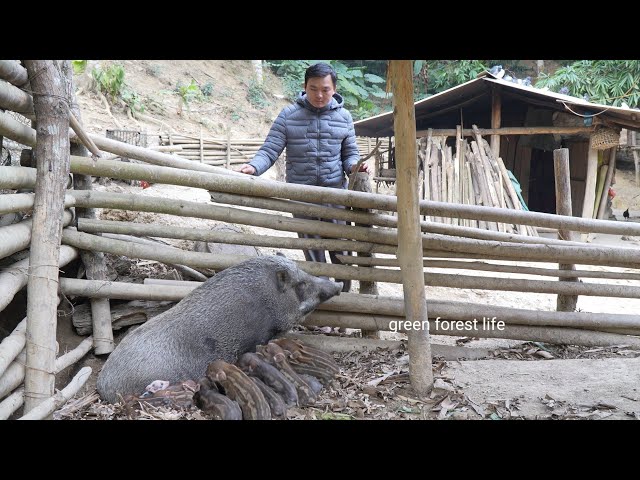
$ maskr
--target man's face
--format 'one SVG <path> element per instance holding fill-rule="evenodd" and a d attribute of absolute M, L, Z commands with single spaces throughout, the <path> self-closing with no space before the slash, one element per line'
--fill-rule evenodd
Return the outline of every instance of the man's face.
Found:
<path fill-rule="evenodd" d="M 305 85 L 305 89 L 307 96 L 307 98 L 312 105 L 317 108 L 323 108 L 330 102 L 335 91 L 331 77 L 331 74 L 321 78 L 317 77 L 313 77 L 309 78 Z"/>

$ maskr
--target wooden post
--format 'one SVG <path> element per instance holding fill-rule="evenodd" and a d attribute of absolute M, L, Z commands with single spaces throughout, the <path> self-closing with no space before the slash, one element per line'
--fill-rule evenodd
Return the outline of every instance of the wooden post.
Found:
<path fill-rule="evenodd" d="M 351 174 L 356 179 L 353 183 L 353 190 L 370 193 L 372 192 L 370 178 L 369 174 L 365 172 L 356 172 Z M 359 293 L 362 294 L 378 295 L 379 293 L 377 283 L 373 281 L 364 281 L 359 281 Z M 378 330 L 363 330 L 361 335 L 365 338 L 380 338 Z M 375 254 L 373 253 L 358 252 L 356 257 L 375 258 Z M 368 213 L 372 213 L 370 209 L 353 208 L 354 211 L 363 211 Z M 356 226 L 363 226 L 371 229 L 371 225 L 367 224 L 356 223 Z"/>
<path fill-rule="evenodd" d="M 409 369 L 411 385 L 418 395 L 425 395 L 433 388 L 432 358 L 428 327 L 423 328 L 428 322 L 424 277 L 422 265 L 422 244 L 419 224 L 420 216 L 417 183 L 418 168 L 417 167 L 415 110 L 413 96 L 413 73 L 412 62 L 407 60 L 390 60 L 389 65 L 389 77 L 393 93 L 394 115 L 394 130 L 396 141 L 396 188 L 398 200 L 398 228 L 399 242 L 398 255 L 402 274 L 406 319 L 413 325 L 416 321 L 420 328 L 408 330 L 409 350 Z"/>
<path fill-rule="evenodd" d="M 94 353 L 98 355 L 107 354 L 113 351 L 115 346 L 113 339 L 113 333 L 111 325 L 110 299 L 90 299 L 94 336 Z M 85 267 L 87 280 L 107 280 L 107 268 L 103 252 L 81 250 L 79 255 Z M 68 94 L 70 99 L 70 109 L 80 124 L 82 124 L 81 112 L 76 102 L 73 81 L 73 71 L 70 61 L 64 61 L 64 71 L 67 81 Z M 73 174 L 73 187 L 77 190 L 92 190 L 92 177 L 89 175 Z M 96 208 L 83 208 L 77 207 L 76 212 L 77 218 L 98 219 Z M 88 157 L 89 153 L 86 147 L 81 143 L 70 145 L 70 151 L 72 155 Z"/>
<path fill-rule="evenodd" d="M 569 150 L 566 148 L 562 148 L 553 151 L 554 159 L 555 187 L 556 193 L 556 214 L 571 216 L 572 212 L 569 159 Z M 576 295 L 557 295 L 557 311 L 575 311 L 578 299 Z M 572 231 L 565 229 L 558 229 L 558 238 L 567 241 L 573 241 L 577 235 L 574 235 Z M 559 269 L 570 270 L 576 270 L 575 264 L 559 264 Z M 559 281 L 578 282 L 579 278 L 568 278 L 564 279 L 560 276 Z"/>
<path fill-rule="evenodd" d="M 36 148 L 37 174 L 30 255 L 29 278 L 27 288 L 27 330 L 25 388 L 25 414 L 54 394 L 56 349 L 56 331 L 58 295 L 58 265 L 66 183 L 68 178 L 70 158 L 68 100 L 64 79 L 57 64 L 51 60 L 29 60 L 25 62 L 34 95 L 34 107 L 37 119 Z"/>
<path fill-rule="evenodd" d="M 499 129 L 501 125 L 501 96 L 500 87 L 497 85 L 492 85 L 492 102 L 491 125 L 491 129 Z M 499 157 L 500 151 L 500 135 L 491 135 L 491 149 L 495 157 Z"/>

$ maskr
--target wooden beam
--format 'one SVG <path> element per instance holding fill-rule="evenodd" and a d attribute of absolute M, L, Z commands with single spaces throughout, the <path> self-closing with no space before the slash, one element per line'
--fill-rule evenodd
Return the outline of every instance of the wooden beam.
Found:
<path fill-rule="evenodd" d="M 551 134 L 562 134 L 566 135 L 577 134 L 588 134 L 593 132 L 595 127 L 591 126 L 587 127 L 582 126 L 572 127 L 536 126 L 538 127 L 509 127 L 482 129 L 478 129 L 481 135 L 495 135 L 499 136 L 506 135 L 528 135 Z M 456 135 L 456 129 L 432 129 L 432 135 L 437 136 L 452 136 Z M 473 129 L 462 129 L 462 135 L 466 137 L 473 137 L 475 134 Z M 428 130 L 416 130 L 417 138 L 427 136 Z"/>
<path fill-rule="evenodd" d="M 492 85 L 491 94 L 492 92 L 492 101 L 491 124 L 491 129 L 500 129 L 501 123 L 501 88 L 497 85 Z M 495 157 L 498 158 L 500 154 L 500 136 L 492 133 L 491 140 L 491 149 Z"/>
<path fill-rule="evenodd" d="M 422 242 L 419 222 L 420 218 L 419 199 L 417 188 L 418 169 L 415 136 L 415 110 L 413 98 L 413 73 L 412 62 L 407 60 L 390 60 L 389 65 L 389 78 L 393 94 L 394 112 L 394 128 L 396 143 L 396 157 L 397 165 L 396 184 L 398 212 L 398 256 L 401 266 L 406 318 L 412 325 L 428 325 L 428 320 L 424 278 L 422 266 Z M 420 395 L 426 395 L 433 387 L 432 359 L 428 327 L 408 330 L 409 367 L 410 379 L 413 389 Z"/>

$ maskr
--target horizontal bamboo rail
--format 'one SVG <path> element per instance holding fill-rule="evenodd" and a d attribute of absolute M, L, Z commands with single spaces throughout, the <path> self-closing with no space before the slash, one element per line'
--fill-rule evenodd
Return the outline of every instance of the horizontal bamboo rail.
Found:
<path fill-rule="evenodd" d="M 456 288 L 466 288 L 543 293 L 635 298 L 640 298 L 640 287 L 605 284 L 588 284 L 560 281 L 510 279 L 508 283 L 501 279 L 484 278 L 474 276 L 452 275 L 430 273 L 424 276 L 426 285 Z M 63 243 L 81 249 L 123 255 L 133 258 L 141 258 L 160 261 L 166 263 L 178 263 L 190 266 L 211 268 L 220 270 L 244 261 L 250 257 L 238 255 L 224 255 L 193 252 L 179 252 L 160 246 L 155 247 L 99 237 L 66 228 L 63 232 Z M 393 283 L 402 283 L 401 272 L 397 270 L 377 269 L 365 267 L 353 267 L 312 262 L 297 262 L 300 268 L 310 274 L 344 279 L 374 281 Z"/>
<path fill-rule="evenodd" d="M 75 173 L 104 176 L 113 178 L 145 180 L 151 183 L 165 183 L 200 188 L 228 193 L 244 194 L 253 196 L 285 198 L 316 203 L 329 203 L 361 208 L 369 208 L 392 211 L 397 211 L 396 197 L 362 192 L 347 191 L 342 189 L 310 186 L 269 181 L 253 176 L 242 175 L 238 177 L 205 172 L 195 172 L 104 160 L 96 162 L 86 158 L 71 156 L 71 171 Z M 640 224 L 588 219 L 527 211 L 519 211 L 499 208 L 457 204 L 429 201 L 420 201 L 421 214 L 475 219 L 488 221 L 560 228 L 574 231 L 628 235 L 640 235 Z"/>
<path fill-rule="evenodd" d="M 478 329 L 470 334 L 474 336 L 518 339 L 592 346 L 623 344 L 640 348 L 640 338 L 608 333 L 601 333 L 585 329 L 619 328 L 640 329 L 640 315 L 606 314 L 579 312 L 538 311 L 455 302 L 445 302 L 428 299 L 431 333 L 459 336 L 469 336 L 471 330 L 462 328 L 436 329 L 434 319 L 467 321 L 466 326 L 471 326 L 474 319 L 482 326 L 482 319 L 477 312 L 485 310 L 488 323 L 493 319 L 505 322 L 505 330 Z M 305 323 L 371 330 L 405 330 L 392 328 L 390 322 L 401 322 L 404 318 L 404 304 L 403 299 L 365 295 L 343 294 L 323 303 L 306 319 Z M 64 294 L 106 298 L 171 300 L 179 301 L 197 286 L 199 282 L 183 282 L 191 286 L 138 285 L 125 283 L 94 281 L 62 278 L 60 287 Z"/>
<path fill-rule="evenodd" d="M 78 219 L 78 230 L 87 233 L 114 233 L 188 240 L 218 243 L 289 249 L 326 249 L 330 251 L 350 251 L 368 253 L 380 253 L 395 254 L 398 249 L 394 246 L 348 240 L 300 238 L 215 231 L 208 229 L 185 228 L 165 225 L 145 224 L 117 221 L 86 219 Z"/>
<path fill-rule="evenodd" d="M 517 265 L 508 265 L 479 262 L 469 262 L 445 260 L 441 261 L 429 259 L 423 261 L 424 268 L 437 268 L 474 270 L 532 275 L 547 276 L 567 278 L 596 278 L 619 279 L 633 280 L 640 281 L 640 273 L 609 271 L 577 270 L 569 270 L 552 268 L 547 268 L 529 267 Z M 377 258 L 337 255 L 337 258 L 347 265 L 398 267 L 399 266 L 397 258 Z"/>

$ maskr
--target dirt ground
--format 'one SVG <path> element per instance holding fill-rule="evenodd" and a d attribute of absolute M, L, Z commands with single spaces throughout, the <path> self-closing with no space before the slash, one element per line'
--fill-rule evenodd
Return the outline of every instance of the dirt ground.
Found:
<path fill-rule="evenodd" d="M 334 353 L 341 370 L 330 388 L 324 388 L 315 406 L 288 410 L 288 419 L 510 419 L 535 418 L 562 419 L 640 418 L 639 367 L 638 352 L 621 345 L 609 348 L 563 346 L 511 340 L 433 336 L 435 388 L 429 398 L 417 398 L 408 385 L 408 359 L 405 335 L 383 332 L 383 339 L 402 342 L 387 350 Z M 221 137 L 229 129 L 234 137 L 264 137 L 277 113 L 288 102 L 282 98 L 282 87 L 274 76 L 265 69 L 265 108 L 257 108 L 247 100 L 251 66 L 249 61 L 123 61 L 126 71 L 125 80 L 142 98 L 146 106 L 144 114 L 164 123 L 132 119 L 120 105 L 106 108 L 101 98 L 79 79 L 82 90 L 78 96 L 85 126 L 90 132 L 104 134 L 106 129 L 131 129 L 154 133 L 165 132 L 168 125 L 174 132 Z M 120 405 L 108 406 L 95 397 L 95 378 L 105 359 L 89 354 L 80 363 L 57 375 L 57 387 L 61 389 L 82 366 L 91 366 L 94 372 L 88 383 L 55 417 L 81 419 L 207 419 L 198 409 L 180 410 L 143 406 L 133 412 Z M 556 298 L 552 295 L 472 289 L 462 290 L 428 286 L 426 293 L 429 299 L 458 300 L 478 304 L 479 316 L 486 315 L 482 305 L 510 306 L 529 309 L 554 310 Z M 111 280 L 139 282 L 148 275 L 158 278 L 182 278 L 172 269 L 153 261 L 129 260 L 108 255 Z M 110 180 L 104 185 L 95 182 L 94 188 L 208 203 L 210 197 L 205 190 L 174 186 L 154 185 L 146 189 Z M 617 170 L 613 210 L 620 221 L 623 209 L 630 208 L 632 220 L 640 217 L 640 190 L 635 187 L 633 172 Z M 218 222 L 144 213 L 135 215 L 115 210 L 103 210 L 101 218 L 209 229 Z M 578 303 L 579 310 L 606 313 L 635 313 L 640 311 L 640 300 L 581 296 Z M 177 81 L 187 85 L 193 77 L 201 87 L 211 82 L 214 94 L 207 99 L 193 102 L 178 115 Z M 83 338 L 73 331 L 68 307 L 58 323 L 60 354 L 76 346 Z M 593 241 L 638 247 L 640 239 L 615 236 L 596 236 Z M 402 296 L 402 285 L 381 283 L 378 292 L 385 296 Z M 240 226 L 244 230 L 260 234 L 295 235 L 255 227 Z M 358 338 L 357 330 L 346 333 L 331 332 L 337 345 L 341 337 Z M 188 250 L 193 250 L 193 242 L 166 240 L 170 244 Z M 285 255 L 295 260 L 305 259 L 299 250 L 285 250 Z M 539 278 L 530 275 L 496 274 L 500 278 Z M 276 249 L 259 248 L 260 254 L 274 254 Z M 612 283 L 636 285 L 630 280 L 611 280 Z M 127 332 L 120 330 L 114 335 L 117 342 Z M 271 169 L 264 177 L 274 178 L 276 169 Z M 314 336 L 319 333 L 302 329 L 301 333 Z M 357 292 L 358 285 L 355 281 L 351 292 Z"/>

